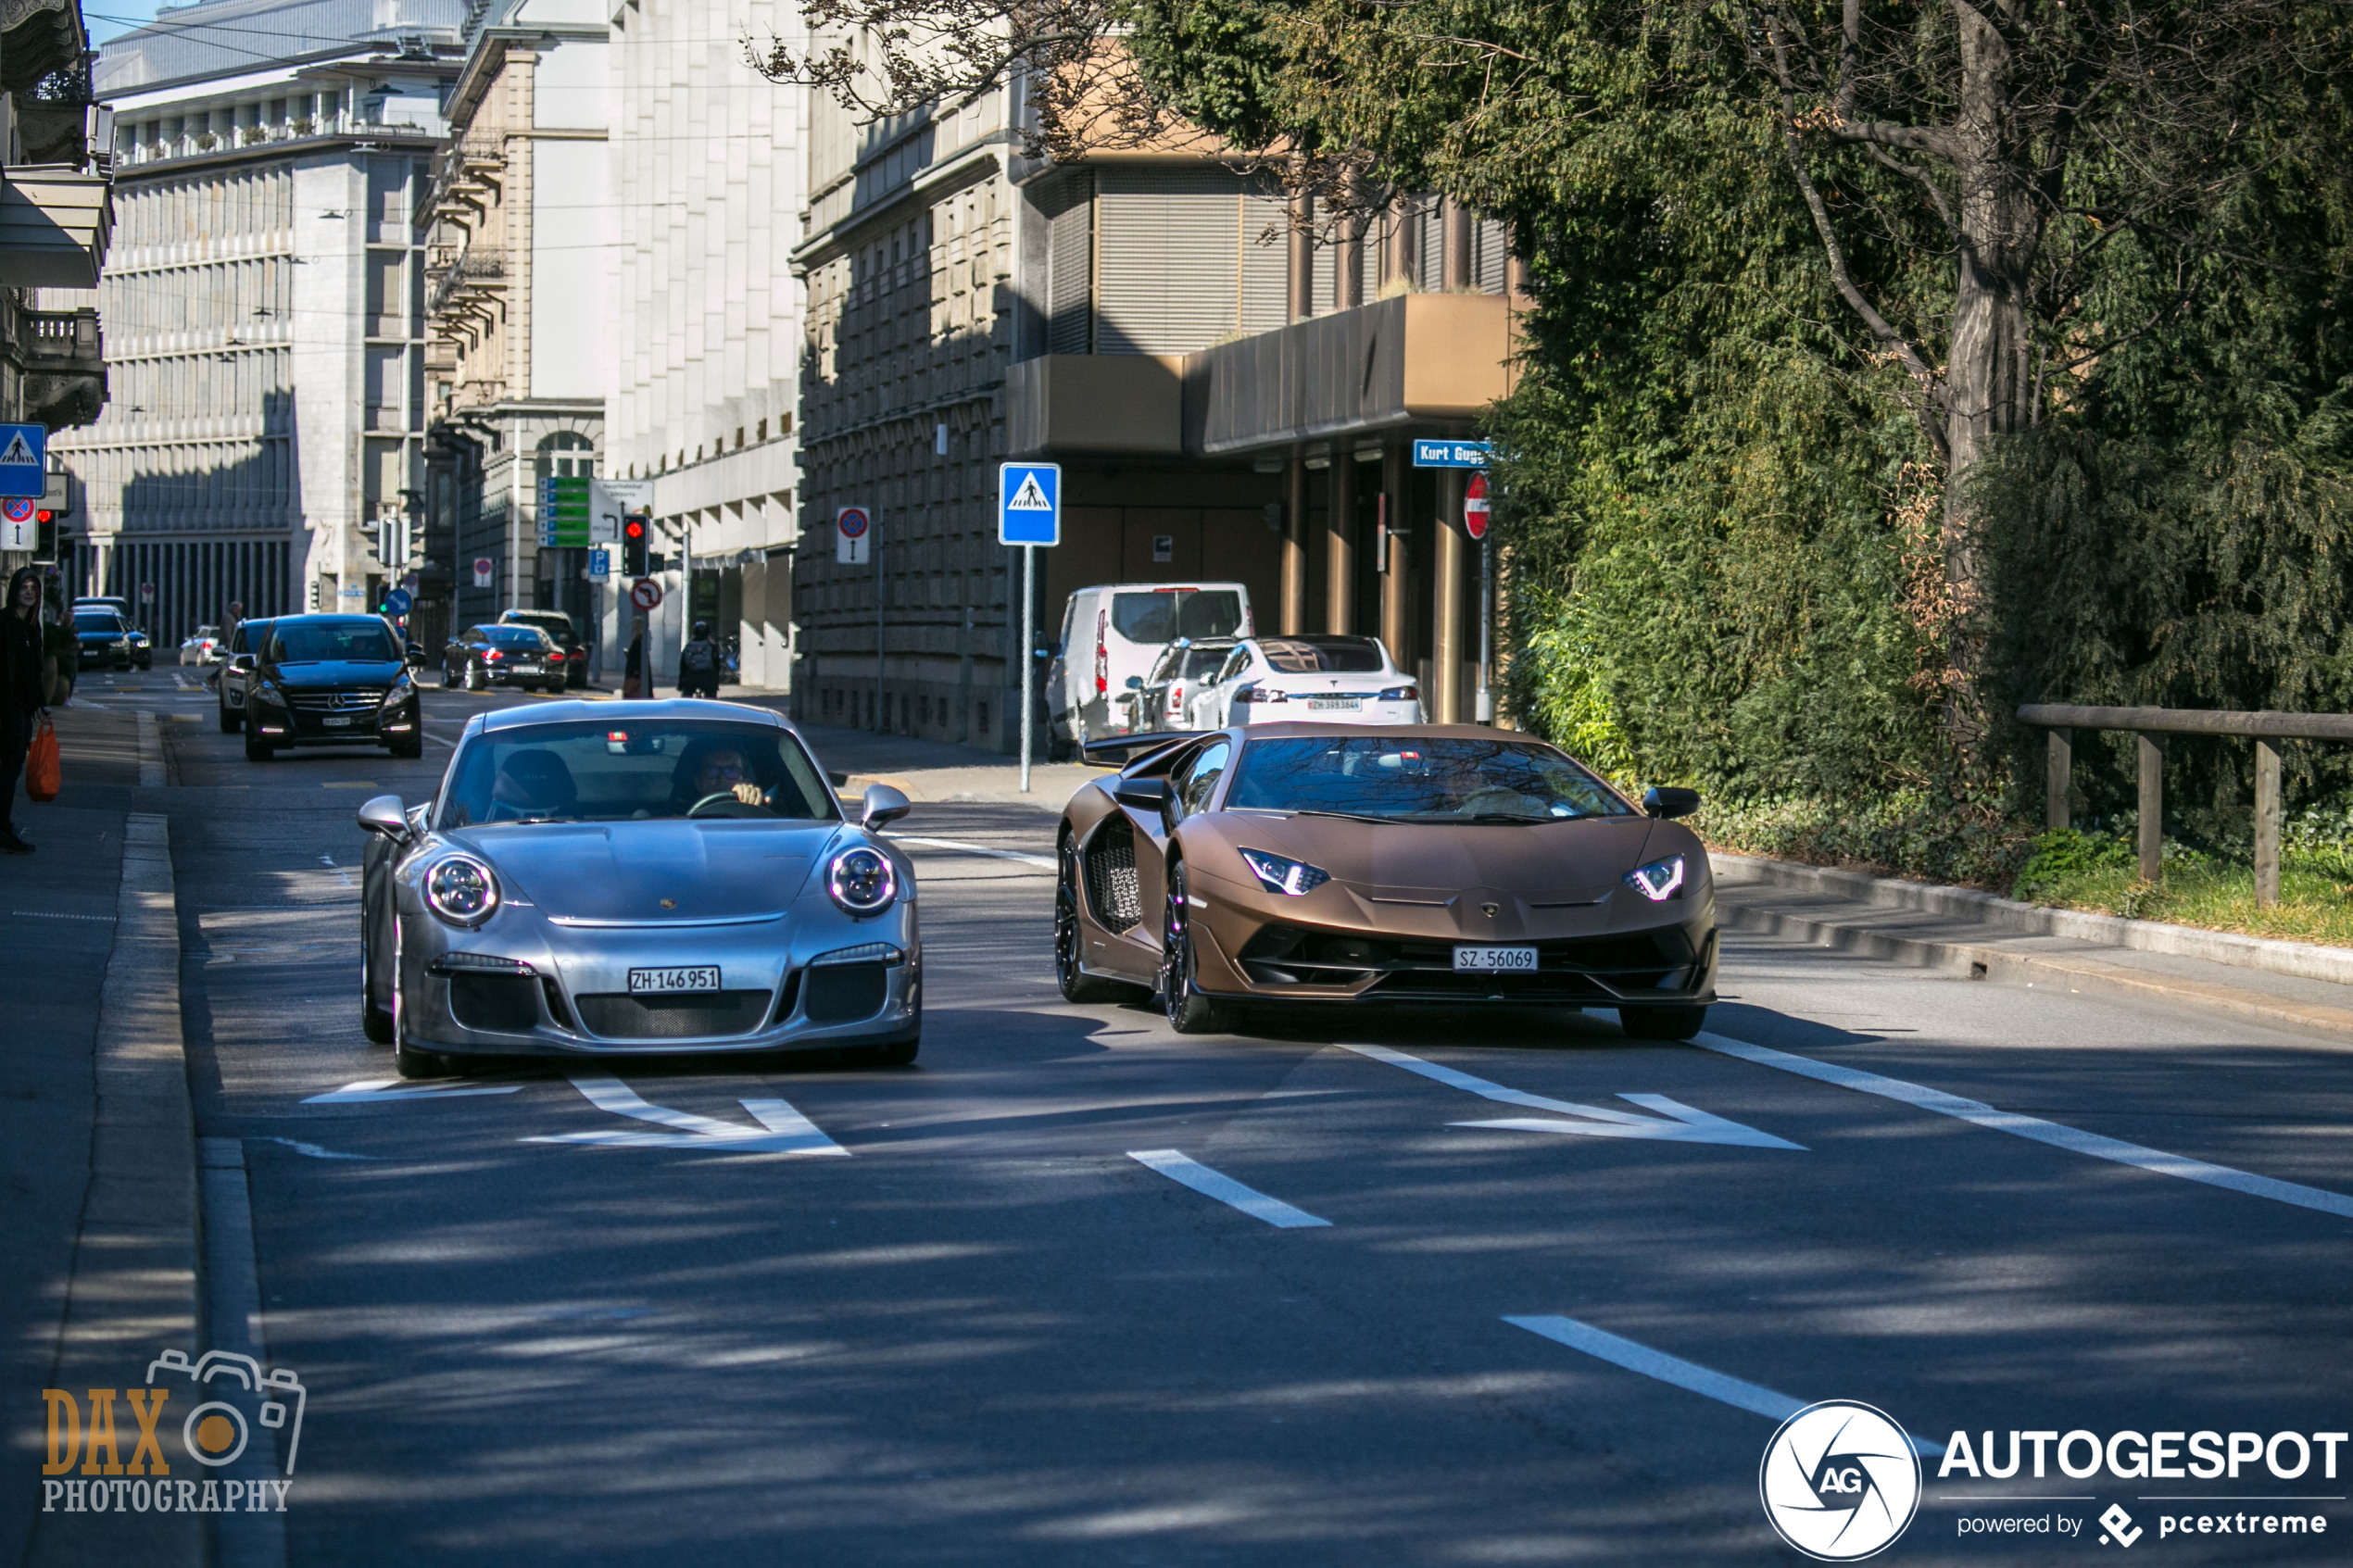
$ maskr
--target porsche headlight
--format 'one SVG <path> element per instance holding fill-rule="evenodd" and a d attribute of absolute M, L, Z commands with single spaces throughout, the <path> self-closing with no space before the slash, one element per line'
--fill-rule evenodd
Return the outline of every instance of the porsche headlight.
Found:
<path fill-rule="evenodd" d="M 826 888 L 835 904 L 854 916 L 873 916 L 888 909 L 898 896 L 896 869 L 888 857 L 872 847 L 859 846 L 844 850 L 833 857 L 827 868 Z"/>
<path fill-rule="evenodd" d="M 1640 867 L 1625 875 L 1624 882 L 1654 902 L 1664 901 L 1676 894 L 1684 884 L 1685 864 L 1683 856 L 1675 855 Z"/>
<path fill-rule="evenodd" d="M 494 873 L 486 864 L 467 855 L 450 855 L 437 861 L 424 875 L 423 895 L 429 908 L 447 922 L 469 927 L 480 924 L 495 913 L 501 897 Z"/>
<path fill-rule="evenodd" d="M 1239 853 L 1251 871 L 1268 890 L 1290 896 L 1302 896 L 1329 879 L 1328 873 L 1318 868 L 1263 851 L 1242 848 Z"/>

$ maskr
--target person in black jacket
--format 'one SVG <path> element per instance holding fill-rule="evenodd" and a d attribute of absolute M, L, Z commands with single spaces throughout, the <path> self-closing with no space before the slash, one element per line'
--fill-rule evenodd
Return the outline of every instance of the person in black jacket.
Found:
<path fill-rule="evenodd" d="M 13 802 L 38 715 L 45 709 L 44 654 L 41 616 L 42 586 L 38 572 L 22 567 L 10 577 L 5 608 L 0 609 L 0 853 L 30 854 L 34 847 L 18 834 L 13 823 Z"/>

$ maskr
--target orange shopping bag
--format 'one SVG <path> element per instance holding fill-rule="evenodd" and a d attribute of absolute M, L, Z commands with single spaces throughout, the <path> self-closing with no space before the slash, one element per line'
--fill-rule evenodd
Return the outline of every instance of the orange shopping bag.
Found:
<path fill-rule="evenodd" d="M 44 712 L 39 720 L 38 729 L 30 745 L 24 770 L 27 795 L 34 802 L 47 802 L 56 799 L 60 788 L 61 771 L 59 749 L 52 722 Z"/>

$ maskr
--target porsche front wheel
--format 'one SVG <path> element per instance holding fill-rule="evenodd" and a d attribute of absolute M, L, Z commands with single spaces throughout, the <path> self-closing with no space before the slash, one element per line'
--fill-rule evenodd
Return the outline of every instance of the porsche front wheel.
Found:
<path fill-rule="evenodd" d="M 1160 987 L 1164 1009 L 1172 1029 L 1180 1034 L 1223 1033 L 1227 1023 L 1225 1008 L 1198 991 L 1195 982 L 1197 968 L 1187 909 L 1185 872 L 1181 861 L 1171 870 L 1168 886 Z"/>
<path fill-rule="evenodd" d="M 1059 989 L 1066 1001 L 1081 1004 L 1129 1001 L 1150 995 L 1142 987 L 1085 974 L 1081 965 L 1083 939 L 1077 905 L 1079 868 L 1076 845 L 1065 836 L 1060 850 L 1054 927 L 1054 963 Z"/>

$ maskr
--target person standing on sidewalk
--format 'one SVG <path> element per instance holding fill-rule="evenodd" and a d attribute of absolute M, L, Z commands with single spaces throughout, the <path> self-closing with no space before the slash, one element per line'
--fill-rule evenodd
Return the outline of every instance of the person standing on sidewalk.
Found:
<path fill-rule="evenodd" d="M 681 696 L 702 696 L 715 700 L 718 695 L 721 655 L 711 638 L 708 621 L 698 621 L 693 623 L 691 639 L 682 647 L 679 662 L 679 687 Z"/>
<path fill-rule="evenodd" d="M 34 847 L 17 833 L 13 822 L 13 803 L 38 716 L 44 710 L 46 680 L 42 617 L 42 585 L 38 572 L 24 567 L 10 576 L 5 609 L 0 609 L 0 853 L 30 854 Z"/>
<path fill-rule="evenodd" d="M 644 632 L 641 624 L 627 646 L 624 658 L 623 696 L 624 699 L 635 700 L 648 696 L 644 684 Z"/>

